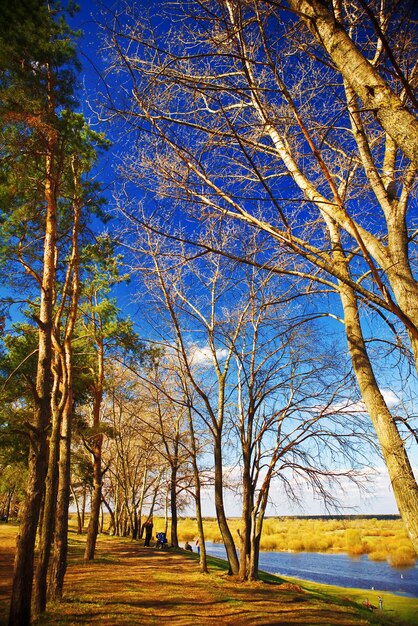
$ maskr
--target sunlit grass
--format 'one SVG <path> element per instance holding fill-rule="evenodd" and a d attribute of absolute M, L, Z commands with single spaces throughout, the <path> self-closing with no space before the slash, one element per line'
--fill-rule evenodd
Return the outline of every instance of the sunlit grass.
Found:
<path fill-rule="evenodd" d="M 352 556 L 368 555 L 371 560 L 380 561 L 387 560 L 393 567 L 409 567 L 414 565 L 416 557 L 402 520 L 372 519 L 357 518 L 351 519 L 333 519 L 267 518 L 264 523 L 261 545 L 261 550 L 268 551 L 323 552 L 346 553 Z M 179 519 L 178 533 L 180 542 L 191 541 L 197 536 L 197 524 L 193 518 Z M 204 521 L 206 540 L 219 543 L 222 539 L 216 520 L 212 519 Z M 238 530 L 242 524 L 239 519 L 231 519 L 230 526 L 234 537 L 239 543 Z"/>

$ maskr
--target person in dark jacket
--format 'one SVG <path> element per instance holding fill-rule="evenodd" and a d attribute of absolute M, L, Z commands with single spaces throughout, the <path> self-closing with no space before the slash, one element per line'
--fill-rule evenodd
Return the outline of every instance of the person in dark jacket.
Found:
<path fill-rule="evenodd" d="M 150 547 L 150 542 L 152 538 L 153 524 L 152 518 L 150 518 L 146 521 L 145 526 L 145 539 L 144 546 L 146 547 Z"/>

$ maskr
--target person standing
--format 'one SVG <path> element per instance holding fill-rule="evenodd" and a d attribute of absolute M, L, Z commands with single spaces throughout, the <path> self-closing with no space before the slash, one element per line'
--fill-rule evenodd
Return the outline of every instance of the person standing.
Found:
<path fill-rule="evenodd" d="M 195 542 L 196 547 L 198 555 L 200 555 L 200 540 L 198 537 Z"/>
<path fill-rule="evenodd" d="M 150 547 L 150 542 L 152 538 L 153 523 L 152 518 L 150 518 L 146 521 L 145 526 L 145 538 L 144 547 Z"/>

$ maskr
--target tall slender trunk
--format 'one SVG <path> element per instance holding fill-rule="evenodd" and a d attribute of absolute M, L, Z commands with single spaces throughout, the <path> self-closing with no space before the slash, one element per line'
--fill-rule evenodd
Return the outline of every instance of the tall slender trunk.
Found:
<path fill-rule="evenodd" d="M 83 531 L 82 524 L 80 507 L 77 494 L 76 494 L 70 479 L 70 491 L 73 497 L 75 505 L 76 505 L 77 517 L 77 532 L 78 534 L 82 534 L 82 529 Z"/>
<path fill-rule="evenodd" d="M 177 474 L 178 470 L 177 459 L 177 450 L 176 455 L 171 467 L 170 490 L 170 499 L 171 521 L 171 546 L 178 548 L 178 539 L 177 528 L 178 524 L 177 507 Z"/>
<path fill-rule="evenodd" d="M 55 524 L 55 534 L 48 592 L 48 596 L 53 599 L 62 599 L 64 581 L 67 565 L 68 539 L 68 514 L 69 506 L 71 473 L 70 468 L 73 407 L 73 356 L 72 343 L 78 311 L 80 281 L 79 280 L 79 236 L 82 205 L 81 172 L 77 158 L 73 158 L 72 163 L 73 182 L 74 188 L 72 242 L 72 248 L 61 310 L 63 312 L 68 288 L 70 303 L 62 350 L 62 367 L 63 371 L 62 382 L 63 388 L 61 426 L 59 445 L 57 496 Z"/>
<path fill-rule="evenodd" d="M 115 519 L 115 514 L 111 507 L 110 506 L 107 500 L 102 496 L 102 501 L 108 512 L 110 516 L 110 520 L 109 524 L 108 531 L 110 535 L 114 535 L 115 533 L 116 524 Z"/>
<path fill-rule="evenodd" d="M 54 358 L 54 381 L 52 397 L 52 430 L 49 442 L 49 452 L 48 469 L 45 484 L 45 490 L 38 550 L 38 558 L 35 573 L 33 612 L 36 617 L 45 611 L 47 598 L 47 576 L 53 536 L 56 510 L 58 475 L 58 465 L 60 441 L 61 413 L 58 403 L 59 388 L 61 379 L 59 360 L 59 354 L 55 353 Z"/>
<path fill-rule="evenodd" d="M 91 560 L 94 558 L 95 549 L 99 526 L 99 519 L 101 502 L 102 482 L 102 473 L 101 460 L 102 442 L 103 436 L 100 434 L 95 436 L 95 441 L 93 449 L 93 493 L 91 499 L 91 505 L 90 518 L 87 533 L 86 545 L 85 549 L 84 558 L 86 561 Z"/>
<path fill-rule="evenodd" d="M 254 507 L 251 516 L 252 520 L 251 529 L 251 549 L 248 580 L 256 580 L 258 576 L 260 546 L 263 524 L 268 501 L 268 497 L 271 479 L 271 473 L 270 477 L 263 483 L 264 489 L 262 488 L 261 496 L 258 505 Z"/>
<path fill-rule="evenodd" d="M 139 529 L 139 523 L 137 511 L 136 503 L 133 503 L 133 518 L 132 535 L 132 539 L 136 540 L 138 539 Z"/>
<path fill-rule="evenodd" d="M 353 290 L 341 281 L 339 285 L 340 296 L 343 308 L 346 334 L 352 363 L 362 397 L 376 432 L 382 453 L 385 461 L 398 507 L 413 546 L 418 554 L 418 488 L 403 441 L 392 416 L 381 393 L 374 374 L 367 351 L 361 327 L 356 296 Z M 346 262 L 340 243 L 338 227 L 333 223 L 328 225 L 333 243 L 334 257 L 341 270 L 348 273 Z"/>
<path fill-rule="evenodd" d="M 85 484 L 83 487 L 82 497 L 81 516 L 81 532 L 83 531 L 85 524 L 86 505 L 87 497 L 87 488 Z"/>
<path fill-rule="evenodd" d="M 103 394 L 104 368 L 104 348 L 101 328 L 99 333 L 96 332 L 96 338 L 98 351 L 97 358 L 98 370 L 96 383 L 94 391 L 93 422 L 93 428 L 95 432 L 91 451 L 93 459 L 93 493 L 91 499 L 91 509 L 84 556 L 85 561 L 93 560 L 99 527 L 99 520 L 102 492 L 102 454 L 103 434 L 98 432 L 100 424 L 100 416 Z"/>
<path fill-rule="evenodd" d="M 195 501 L 196 517 L 198 529 L 200 552 L 200 569 L 201 573 L 208 573 L 207 559 L 202 511 L 201 500 L 201 485 L 199 469 L 197 461 L 198 453 L 195 433 L 194 429 L 192 412 L 189 406 L 188 411 L 188 419 L 191 444 L 193 473 L 195 489 Z"/>
<path fill-rule="evenodd" d="M 169 491 L 167 488 L 165 496 L 165 506 L 164 525 L 164 532 L 167 536 L 168 528 L 169 508 Z"/>
<path fill-rule="evenodd" d="M 53 158 L 56 141 L 55 131 L 51 129 L 49 134 L 45 170 L 45 194 L 46 208 L 43 268 L 38 326 L 38 360 L 37 364 L 35 408 L 29 434 L 29 450 L 27 490 L 20 517 L 21 521 L 18 536 L 15 556 L 13 585 L 9 618 L 9 626 L 26 626 L 30 623 L 35 543 L 38 522 L 47 468 L 47 434 L 50 423 L 51 409 L 50 404 L 52 348 L 52 329 L 56 268 L 57 211 L 53 167 Z M 52 77 L 48 71 L 48 92 L 52 94 Z M 53 118 L 53 103 L 50 101 L 50 117 Z"/>
<path fill-rule="evenodd" d="M 250 572 L 251 538 L 251 514 L 253 507 L 252 488 L 250 470 L 250 451 L 248 445 L 243 445 L 243 463 L 242 486 L 243 491 L 242 500 L 242 527 L 240 531 L 240 566 L 239 575 L 242 580 L 248 580 Z"/>
<path fill-rule="evenodd" d="M 8 490 L 8 491 L 6 499 L 6 503 L 3 509 L 3 513 L 2 514 L 6 523 L 8 523 L 10 515 L 11 504 L 15 491 L 15 486 Z"/>
<path fill-rule="evenodd" d="M 142 523 L 142 514 L 143 504 L 145 496 L 146 490 L 146 485 L 148 474 L 148 469 L 146 463 L 144 470 L 141 490 L 140 497 L 138 505 L 138 516 L 140 523 L 140 527 L 139 538 L 142 539 L 143 535 L 144 527 Z"/>
<path fill-rule="evenodd" d="M 223 490 L 222 449 L 222 442 L 219 433 L 216 433 L 214 439 L 214 453 L 215 475 L 215 505 L 218 523 L 221 532 L 229 563 L 230 571 L 233 575 L 239 575 L 239 563 L 235 545 L 227 520 L 224 507 L 223 494 Z"/>
<path fill-rule="evenodd" d="M 70 495 L 70 469 L 71 427 L 73 412 L 73 398 L 72 392 L 68 395 L 63 414 L 60 446 L 59 469 L 59 475 L 57 495 L 56 520 L 53 554 L 51 563 L 50 582 L 48 591 L 48 595 L 51 599 L 58 600 L 62 598 L 64 579 L 67 567 L 68 537 L 68 515 Z M 78 511 L 78 517 L 81 523 L 81 520 Z"/>

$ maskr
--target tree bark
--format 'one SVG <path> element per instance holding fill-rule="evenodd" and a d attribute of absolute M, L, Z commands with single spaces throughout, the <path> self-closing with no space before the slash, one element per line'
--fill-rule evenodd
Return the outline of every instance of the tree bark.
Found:
<path fill-rule="evenodd" d="M 61 413 L 58 406 L 57 396 L 61 378 L 59 371 L 59 355 L 55 353 L 54 382 L 54 389 L 52 395 L 52 429 L 51 436 L 49 440 L 49 452 L 48 469 L 45 484 L 44 502 L 42 512 L 42 522 L 39 541 L 37 566 L 35 572 L 35 577 L 33 611 L 35 617 L 37 617 L 45 611 L 47 599 L 47 576 L 50 556 L 53 538 L 54 526 L 56 515 L 57 488 L 58 482 L 58 467 L 60 440 L 61 418 Z"/>
<path fill-rule="evenodd" d="M 56 520 L 53 553 L 51 565 L 50 580 L 48 592 L 48 597 L 54 600 L 60 600 L 62 597 L 65 575 L 67 567 L 68 537 L 68 515 L 70 495 L 70 468 L 71 446 L 71 427 L 73 411 L 73 398 L 71 392 L 67 399 L 65 408 L 63 414 L 60 446 L 59 467 L 59 473 L 57 496 Z M 81 520 L 78 511 L 78 518 L 81 523 Z"/>
<path fill-rule="evenodd" d="M 250 452 L 248 444 L 244 443 L 242 446 L 243 456 L 242 481 L 242 513 L 241 517 L 242 521 L 242 528 L 240 532 L 240 568 L 239 575 L 242 580 L 248 580 L 250 576 L 251 537 L 251 515 L 253 507 L 252 487 L 250 469 Z"/>
<path fill-rule="evenodd" d="M 196 517 L 198 530 L 200 553 L 200 569 L 201 573 L 208 573 L 206 549 L 201 502 L 201 484 L 198 464 L 197 461 L 197 450 L 196 439 L 191 408 L 189 405 L 188 412 L 188 420 L 191 443 L 192 461 L 195 490 L 195 499 Z M 184 383 L 186 390 L 187 388 L 187 382 Z"/>
<path fill-rule="evenodd" d="M 55 131 L 51 129 L 49 135 L 45 171 L 45 195 L 46 209 L 42 283 L 40 297 L 40 305 L 38 327 L 38 356 L 36 380 L 36 399 L 33 420 L 29 427 L 30 446 L 29 453 L 27 490 L 21 513 L 21 520 L 15 556 L 13 584 L 9 620 L 9 626 L 26 626 L 30 623 L 35 540 L 47 468 L 47 432 L 50 424 L 51 410 L 50 401 L 51 389 L 52 329 L 56 264 L 57 212 L 53 166 L 53 158 L 56 141 Z M 49 74 L 49 91 L 52 93 L 51 78 Z"/>
<path fill-rule="evenodd" d="M 214 453 L 215 475 L 215 506 L 219 528 L 221 532 L 229 563 L 230 571 L 233 575 L 239 575 L 239 564 L 235 544 L 229 528 L 225 512 L 223 498 L 223 488 L 222 451 L 222 445 L 220 436 L 216 432 L 214 439 Z"/>
<path fill-rule="evenodd" d="M 95 331 L 96 342 L 98 350 L 97 359 L 98 371 L 94 391 L 93 420 L 93 443 L 91 451 L 93 460 L 93 493 L 91 497 L 91 508 L 84 557 L 86 561 L 93 560 L 99 527 L 99 519 L 102 496 L 102 453 L 103 435 L 99 432 L 100 422 L 100 416 L 103 394 L 104 370 L 104 350 L 103 339 L 100 328 L 99 332 Z"/>
<path fill-rule="evenodd" d="M 49 597 L 56 600 L 62 598 L 65 574 L 67 567 L 68 537 L 68 518 L 71 484 L 71 449 L 73 406 L 73 354 L 72 343 L 78 311 L 79 293 L 80 288 L 79 267 L 80 262 L 79 253 L 79 237 L 82 202 L 82 195 L 80 187 L 80 173 L 74 158 L 72 163 L 74 191 L 74 214 L 72 234 L 72 252 L 70 265 L 71 287 L 71 300 L 67 326 L 65 332 L 63 346 L 63 363 L 66 394 L 64 400 L 61 424 L 57 495 L 56 518 L 53 556 L 51 565 L 50 582 L 48 592 Z M 78 519 L 79 512 L 77 504 Z"/>
<path fill-rule="evenodd" d="M 344 313 L 344 319 L 349 351 L 353 367 L 364 403 L 374 426 L 389 475 L 399 511 L 404 522 L 410 539 L 418 555 L 418 488 L 403 441 L 378 386 L 368 355 L 361 327 L 356 296 L 353 290 L 346 284 L 339 282 L 339 291 Z M 347 272 L 346 261 L 341 247 L 338 228 L 335 224 L 329 223 L 329 227 L 335 258 L 341 270 Z"/>
<path fill-rule="evenodd" d="M 177 511 L 177 474 L 178 470 L 177 459 L 177 451 L 171 467 L 170 492 L 171 527 L 171 545 L 177 548 L 179 547 L 178 540 L 177 528 L 178 524 Z"/>
<path fill-rule="evenodd" d="M 382 127 L 412 162 L 418 167 L 418 119 L 411 113 L 376 70 L 360 51 L 324 3 L 319 0 L 288 0 L 290 6 L 306 24 L 315 37 L 327 52 L 344 78 L 348 81 L 367 109 L 371 110 Z"/>
<path fill-rule="evenodd" d="M 94 559 L 95 550 L 99 526 L 100 509 L 102 498 L 102 475 L 101 462 L 102 440 L 102 435 L 100 434 L 95 436 L 95 442 L 93 450 L 93 493 L 91 499 L 91 505 L 90 518 L 87 533 L 86 545 L 84 555 L 84 559 L 87 561 Z"/>

